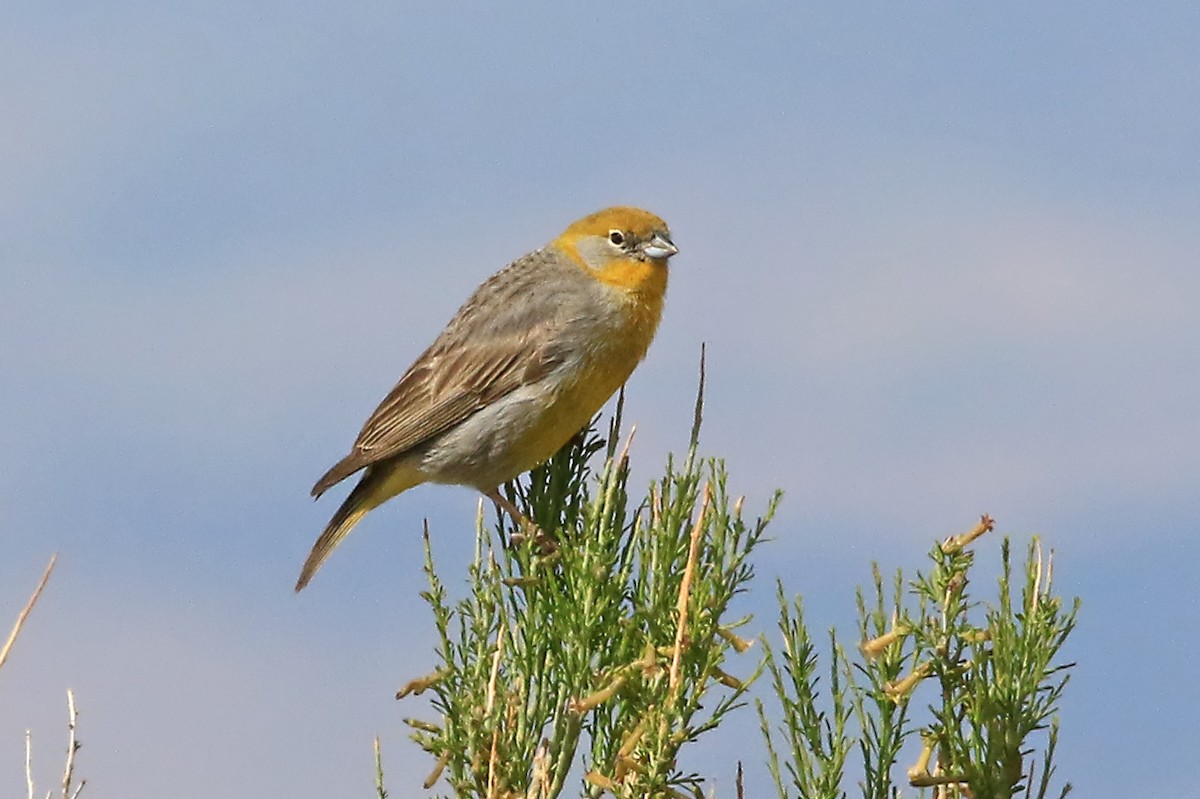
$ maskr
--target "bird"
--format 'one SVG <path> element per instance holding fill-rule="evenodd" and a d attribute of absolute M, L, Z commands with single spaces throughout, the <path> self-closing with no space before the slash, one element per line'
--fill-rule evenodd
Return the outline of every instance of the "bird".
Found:
<path fill-rule="evenodd" d="M 310 492 L 316 499 L 334 485 L 361 471 L 361 476 L 313 546 L 294 588 L 298 593 L 367 512 L 423 482 L 472 486 L 519 520 L 523 517 L 499 492 L 499 487 L 549 458 L 587 424 L 643 360 L 660 323 L 668 280 L 668 260 L 679 252 L 664 221 L 651 212 L 628 205 L 603 209 L 573 222 L 552 242 L 515 260 L 481 284 L 432 343 L 407 370 L 366 421 L 349 452 L 318 480 Z"/>

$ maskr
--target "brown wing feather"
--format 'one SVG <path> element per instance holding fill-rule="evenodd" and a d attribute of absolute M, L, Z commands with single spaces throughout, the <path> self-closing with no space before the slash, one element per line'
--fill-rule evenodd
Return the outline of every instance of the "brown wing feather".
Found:
<path fill-rule="evenodd" d="M 459 424 L 475 412 L 508 393 L 543 377 L 551 364 L 541 357 L 537 348 L 527 341 L 492 341 L 474 344 L 432 359 L 429 370 L 432 374 L 418 374 L 402 380 L 366 423 L 354 446 L 373 462 L 399 454 Z"/>
<path fill-rule="evenodd" d="M 349 455 L 333 466 L 316 484 L 311 492 L 316 496 L 365 466 L 402 454 L 463 422 L 477 411 L 514 390 L 543 378 L 563 359 L 555 344 L 555 330 L 571 322 L 560 304 L 552 302 L 534 303 L 517 301 L 543 283 L 547 270 L 555 270 L 571 278 L 579 271 L 556 252 L 542 250 L 522 258 L 483 284 L 451 321 L 435 342 L 417 359 L 365 423 Z"/>

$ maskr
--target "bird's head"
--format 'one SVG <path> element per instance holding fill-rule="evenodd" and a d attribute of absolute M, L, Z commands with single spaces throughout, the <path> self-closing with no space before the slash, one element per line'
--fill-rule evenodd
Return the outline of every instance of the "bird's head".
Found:
<path fill-rule="evenodd" d="M 605 209 L 575 221 L 554 243 L 580 265 L 594 273 L 599 280 L 628 289 L 641 289 L 646 281 L 665 284 L 666 260 L 678 252 L 665 222 L 650 212 L 635 207 L 619 206 Z"/>

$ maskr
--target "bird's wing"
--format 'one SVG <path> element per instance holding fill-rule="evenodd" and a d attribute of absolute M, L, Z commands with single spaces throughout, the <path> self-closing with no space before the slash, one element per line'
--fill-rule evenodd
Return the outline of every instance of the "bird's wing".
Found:
<path fill-rule="evenodd" d="M 551 350 L 538 344 L 545 338 L 534 331 L 525 331 L 525 335 L 493 338 L 480 342 L 464 342 L 459 346 L 440 351 L 428 351 L 414 364 L 366 422 L 353 447 L 365 456 L 364 465 L 397 455 L 459 424 L 478 411 L 518 388 L 539 381 L 560 361 Z"/>
<path fill-rule="evenodd" d="M 530 302 L 534 294 L 543 294 L 546 272 L 559 266 L 553 253 L 538 251 L 516 262 L 484 283 L 451 321 L 435 342 L 420 356 L 366 421 L 349 455 L 331 469 L 312 490 L 315 496 L 361 468 L 400 454 L 456 426 L 481 409 L 514 390 L 542 379 L 565 359 L 557 333 L 570 322 L 570 312 L 553 296 L 542 296 L 538 302 Z"/>

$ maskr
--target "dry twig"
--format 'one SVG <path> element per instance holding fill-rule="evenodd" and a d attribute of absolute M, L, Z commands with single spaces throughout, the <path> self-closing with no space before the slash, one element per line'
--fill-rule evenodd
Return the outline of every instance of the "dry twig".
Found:
<path fill-rule="evenodd" d="M 19 615 L 6 641 L 0 651 L 0 668 L 2 668 L 9 655 L 11 649 L 29 614 L 39 598 L 48 581 L 57 559 L 57 554 L 53 554 L 35 590 Z"/>

